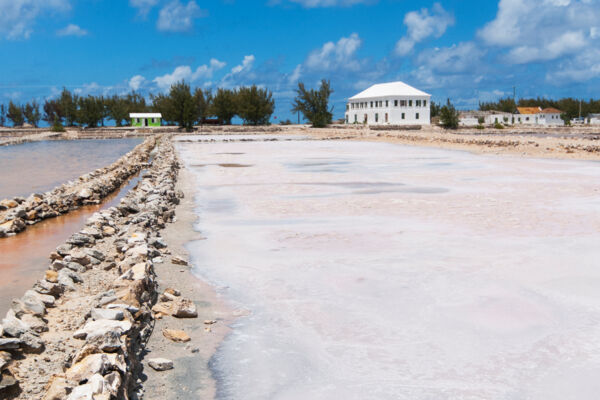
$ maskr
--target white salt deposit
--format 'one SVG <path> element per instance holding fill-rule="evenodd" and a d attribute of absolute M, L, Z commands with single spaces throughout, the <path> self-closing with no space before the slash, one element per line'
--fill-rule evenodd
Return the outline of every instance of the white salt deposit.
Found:
<path fill-rule="evenodd" d="M 197 177 L 198 230 L 208 239 L 190 244 L 196 274 L 214 284 L 233 306 L 248 311 L 248 316 L 240 318 L 212 362 L 222 399 L 596 399 L 600 389 L 600 165 L 596 163 L 483 156 L 460 152 L 374 143 L 308 142 L 178 143 L 184 161 Z"/>

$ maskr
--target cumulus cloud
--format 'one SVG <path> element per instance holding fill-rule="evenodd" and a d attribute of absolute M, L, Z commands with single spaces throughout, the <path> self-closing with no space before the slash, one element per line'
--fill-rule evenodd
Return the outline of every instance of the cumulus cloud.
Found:
<path fill-rule="evenodd" d="M 407 34 L 396 43 L 395 52 L 397 55 L 402 56 L 409 54 L 413 49 L 415 45 L 429 38 L 439 38 L 445 33 L 448 27 L 453 25 L 455 21 L 454 17 L 443 8 L 440 3 L 435 3 L 431 10 L 426 9 L 410 12 L 405 15 L 404 22 L 407 28 Z"/>
<path fill-rule="evenodd" d="M 194 24 L 194 20 L 205 15 L 205 12 L 199 7 L 195 1 L 190 1 L 185 5 L 178 0 L 173 0 L 164 6 L 160 11 L 157 23 L 157 27 L 160 31 L 167 32 L 188 32 L 192 30 Z"/>
<path fill-rule="evenodd" d="M 247 84 L 249 80 L 255 80 L 256 76 L 253 72 L 253 68 L 255 61 L 255 55 L 246 55 L 242 61 L 242 63 L 233 67 L 221 80 L 219 86 L 223 87 L 228 88 L 239 86 L 242 84 Z"/>
<path fill-rule="evenodd" d="M 551 83 L 558 85 L 571 82 L 586 82 L 592 79 L 600 77 L 600 49 L 588 49 L 590 50 L 579 52 L 576 56 L 568 58 L 560 63 L 556 68 L 549 71 L 546 76 L 547 80 Z"/>
<path fill-rule="evenodd" d="M 70 24 L 63 28 L 57 31 L 57 35 L 62 37 L 69 36 L 75 36 L 80 37 L 85 36 L 89 33 L 88 32 L 87 30 L 83 29 L 77 25 L 73 24 Z"/>
<path fill-rule="evenodd" d="M 129 2 L 130 6 L 138 9 L 138 13 L 143 16 L 146 17 L 149 12 L 152 8 L 158 4 L 159 0 L 129 0 Z"/>
<path fill-rule="evenodd" d="M 179 81 L 184 80 L 188 82 L 194 82 L 203 79 L 210 79 L 215 72 L 223 68 L 227 64 L 216 59 L 211 59 L 208 65 L 201 65 L 194 70 L 189 66 L 178 66 L 172 73 L 157 77 L 152 81 L 162 90 L 168 90 L 171 86 L 173 84 Z"/>
<path fill-rule="evenodd" d="M 319 49 L 312 51 L 308 56 L 304 64 L 307 69 L 320 71 L 351 70 L 358 70 L 360 67 L 360 62 L 355 58 L 355 54 L 360 47 L 362 42 L 358 34 L 354 33 L 347 37 L 342 37 L 336 42 L 331 41 L 326 43 Z"/>
<path fill-rule="evenodd" d="M 592 40 L 596 38 L 598 22 L 600 18 L 600 0 L 543 0 L 539 2 L 534 2 L 526 0 L 500 0 L 496 17 L 478 32 L 478 37 L 487 45 L 500 47 L 506 49 L 505 59 L 511 63 L 520 64 L 534 62 L 554 60 L 577 52 L 593 44 Z"/>
<path fill-rule="evenodd" d="M 25 39 L 29 38 L 32 32 L 35 21 L 40 15 L 57 12 L 64 12 L 69 10 L 71 6 L 69 0 L 0 0 L 0 35 L 8 39 Z"/>
<path fill-rule="evenodd" d="M 129 80 L 128 84 L 130 89 L 134 91 L 138 90 L 145 84 L 146 80 L 142 75 L 136 75 Z"/>

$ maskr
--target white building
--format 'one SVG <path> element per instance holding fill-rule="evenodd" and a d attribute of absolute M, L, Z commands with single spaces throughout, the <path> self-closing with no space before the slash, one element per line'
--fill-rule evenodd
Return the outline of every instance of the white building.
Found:
<path fill-rule="evenodd" d="M 459 126 L 471 127 L 479 125 L 487 125 L 485 126 L 495 125 L 496 123 L 505 124 L 510 124 L 512 120 L 513 115 L 509 113 L 502 112 L 496 111 L 461 111 L 459 114 Z"/>
<path fill-rule="evenodd" d="M 600 125 L 600 114 L 590 114 L 588 117 L 589 124 L 594 125 Z"/>
<path fill-rule="evenodd" d="M 514 115 L 514 120 L 513 124 L 540 125 L 549 126 L 547 125 L 563 126 L 564 122 L 561 117 L 561 111 L 553 108 L 547 108 L 542 110 L 540 107 L 518 107 L 518 113 Z"/>
<path fill-rule="evenodd" d="M 350 98 L 346 106 L 345 121 L 348 124 L 391 125 L 430 125 L 430 95 L 399 81 L 374 85 L 360 93 Z"/>

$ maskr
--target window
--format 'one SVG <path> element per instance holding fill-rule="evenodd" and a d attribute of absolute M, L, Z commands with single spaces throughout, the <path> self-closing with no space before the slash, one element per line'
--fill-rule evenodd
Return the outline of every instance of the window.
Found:
<path fill-rule="evenodd" d="M 373 103 L 371 100 L 370 105 L 370 107 L 373 108 Z"/>
<path fill-rule="evenodd" d="M 529 117 L 526 117 L 526 121 L 529 121 Z"/>
<path fill-rule="evenodd" d="M 404 120 L 405 118 L 405 113 L 402 113 L 401 115 L 401 119 Z"/>
<path fill-rule="evenodd" d="M 394 106 L 397 107 L 398 107 L 398 100 L 394 100 Z"/>
<path fill-rule="evenodd" d="M 375 122 L 378 122 L 378 113 L 375 113 Z"/>
<path fill-rule="evenodd" d="M 388 107 L 389 107 L 389 102 L 387 99 L 386 102 L 385 106 Z"/>
<path fill-rule="evenodd" d="M 364 123 L 367 123 L 368 121 L 368 114 L 364 114 Z"/>
<path fill-rule="evenodd" d="M 416 100 L 416 105 L 415 103 L 416 107 L 420 107 L 421 105 L 421 100 Z"/>
<path fill-rule="evenodd" d="M 385 113 L 385 121 L 387 124 L 388 120 L 388 113 Z"/>
<path fill-rule="evenodd" d="M 419 117 L 419 113 L 416 113 L 416 118 L 418 121 Z"/>
<path fill-rule="evenodd" d="M 383 101 L 379 101 L 379 107 L 383 107 Z"/>
<path fill-rule="evenodd" d="M 348 115 L 346 115 L 345 119 L 345 123 L 348 124 L 349 120 Z"/>
<path fill-rule="evenodd" d="M 424 100 L 423 103 L 423 107 L 427 107 L 427 100 Z"/>
<path fill-rule="evenodd" d="M 400 106 L 402 107 L 406 107 L 407 103 L 407 101 L 405 100 L 401 100 L 400 102 Z"/>
<path fill-rule="evenodd" d="M 412 107 L 413 101 L 412 100 L 408 100 L 408 106 L 411 107 Z"/>
<path fill-rule="evenodd" d="M 357 114 L 354 114 L 354 122 L 357 123 Z"/>

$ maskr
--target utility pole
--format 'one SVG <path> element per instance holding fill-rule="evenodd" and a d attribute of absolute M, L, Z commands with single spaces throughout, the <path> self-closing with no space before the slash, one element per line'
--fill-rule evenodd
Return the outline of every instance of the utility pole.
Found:
<path fill-rule="evenodd" d="M 516 105 L 516 86 L 513 86 L 513 100 L 515 103 Z"/>

